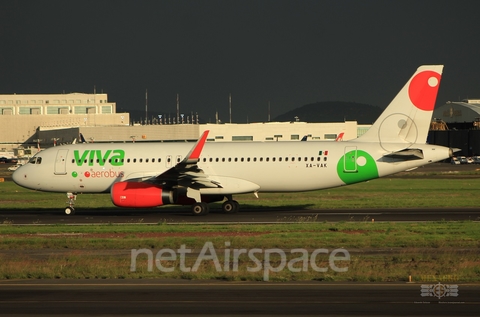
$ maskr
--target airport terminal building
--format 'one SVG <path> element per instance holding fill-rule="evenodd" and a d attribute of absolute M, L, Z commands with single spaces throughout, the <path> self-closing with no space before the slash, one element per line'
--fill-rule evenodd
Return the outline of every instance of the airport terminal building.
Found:
<path fill-rule="evenodd" d="M 208 142 L 239 142 L 258 141 L 265 142 L 288 141 L 298 141 L 307 135 L 309 141 L 324 140 L 334 140 L 343 132 L 343 140 L 353 139 L 368 131 L 369 125 L 358 125 L 356 121 L 324 123 L 309 123 L 296 121 L 288 122 L 263 122 L 244 124 L 229 123 L 215 124 L 202 124 L 189 121 L 179 124 L 168 124 L 159 120 L 151 124 L 135 124 L 131 122 L 129 113 L 116 113 L 116 102 L 109 102 L 107 94 L 68 93 L 64 94 L 0 95 L 0 150 L 11 151 L 15 149 L 46 148 L 56 145 L 75 142 L 81 133 L 88 142 L 146 142 L 191 141 L 196 140 L 206 130 L 210 130 Z M 458 102 L 448 102 L 434 110 L 432 124 L 428 142 L 434 144 L 462 149 L 462 155 L 480 155 L 480 99 L 469 99 Z"/>
<path fill-rule="evenodd" d="M 129 113 L 116 113 L 116 103 L 108 101 L 108 94 L 69 93 L 71 94 L 17 95 L 0 95 L 0 149 L 12 150 L 16 148 L 49 147 L 60 144 L 71 143 L 82 133 L 87 142 L 148 142 L 196 140 L 206 130 L 210 130 L 208 141 L 213 142 L 250 141 L 300 141 L 305 135 L 310 140 L 334 140 L 343 132 L 343 140 L 356 138 L 358 134 L 367 131 L 368 127 L 357 126 L 357 121 L 328 123 L 284 122 L 265 122 L 245 124 L 228 123 L 224 124 L 200 124 L 196 123 L 166 124 L 159 121 L 154 124 L 143 125 L 131 123 Z"/>

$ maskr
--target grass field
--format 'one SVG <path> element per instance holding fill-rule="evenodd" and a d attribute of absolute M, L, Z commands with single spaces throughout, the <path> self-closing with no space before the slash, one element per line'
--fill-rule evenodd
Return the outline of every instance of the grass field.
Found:
<path fill-rule="evenodd" d="M 106 225 L 72 226 L 55 225 L 45 226 L 17 226 L 6 223 L 0 226 L 0 279 L 59 278 L 89 279 L 94 278 L 168 278 L 246 280 L 265 280 L 265 270 L 250 270 L 256 266 L 279 268 L 278 272 L 268 271 L 269 280 L 278 281 L 304 280 L 335 281 L 407 281 L 409 277 L 418 282 L 448 281 L 455 282 L 480 282 L 480 231 L 478 222 L 388 223 L 354 222 L 350 223 L 316 223 L 301 221 L 293 224 L 259 225 L 169 225 L 161 223 L 156 225 Z M 235 198 L 246 208 L 341 208 L 478 207 L 480 179 L 469 175 L 464 177 L 440 178 L 423 174 L 423 178 L 385 178 L 346 187 L 305 193 L 272 194 L 260 193 L 260 200 L 251 195 L 239 195 Z M 0 183 L 0 210 L 45 208 L 56 209 L 64 206 L 65 194 L 35 192 L 20 188 L 11 182 Z M 340 272 L 329 269 L 325 272 L 314 271 L 312 263 L 289 251 L 300 248 L 311 254 L 320 249 L 330 252 L 341 247 L 349 253 L 350 258 L 339 263 L 348 271 Z M 147 249 L 154 257 L 160 250 L 180 250 L 183 245 L 192 251 L 183 262 L 178 258 L 161 256 L 150 271 L 148 267 L 149 259 L 145 253 L 136 258 L 136 269 L 132 271 L 132 250 Z M 108 195 L 85 195 L 78 195 L 77 208 L 114 208 Z M 210 243 L 218 256 L 220 270 L 213 259 L 201 261 L 195 272 L 180 269 L 194 266 L 206 243 Z M 286 260 L 295 264 L 283 267 L 280 253 L 267 258 L 266 250 L 276 249 L 286 253 Z M 235 251 L 242 250 L 259 250 L 256 255 L 257 263 L 245 253 L 232 262 Z M 314 263 L 318 267 L 329 267 L 329 258 L 321 252 Z M 158 268 L 167 268 L 172 272 L 164 272 Z"/>
<path fill-rule="evenodd" d="M 284 250 L 287 262 L 296 259 L 299 255 L 290 251 L 301 248 L 310 254 L 319 249 L 324 249 L 329 252 L 341 248 L 349 252 L 349 259 L 340 263 L 348 270 L 340 273 L 330 269 L 322 273 L 311 269 L 309 260 L 305 269 L 298 272 L 285 268 L 277 272 L 269 272 L 269 280 L 279 281 L 296 280 L 361 281 L 407 281 L 410 275 L 413 281 L 451 280 L 457 282 L 480 282 L 480 233 L 477 222 L 397 223 L 312 223 L 307 222 L 294 224 L 260 225 L 154 225 L 52 226 L 3 226 L 0 238 L 0 279 L 35 278 L 72 278 L 76 279 L 107 278 L 173 278 L 247 280 L 264 280 L 264 270 L 252 272 L 248 269 L 256 266 L 253 259 L 244 254 L 237 259 L 238 270 L 233 269 L 235 250 L 258 250 L 255 257 L 264 265 L 266 250 Z M 161 266 L 173 269 L 170 273 L 160 270 L 156 260 L 152 270 L 148 269 L 148 258 L 143 254 L 135 258 L 136 269 L 131 272 L 132 250 L 145 250 L 154 256 L 163 250 L 179 250 L 183 247 L 192 251 L 186 256 L 183 266 L 193 268 L 206 243 L 210 243 L 222 267 L 218 271 L 212 258 L 201 262 L 196 272 L 182 270 L 181 258 L 160 258 Z M 314 259 L 317 267 L 328 267 L 328 257 L 322 253 Z M 281 267 L 281 258 L 276 254 L 267 261 L 274 268 Z M 298 263 L 293 268 L 302 267 L 302 262 Z M 205 254 L 212 255 L 212 250 L 208 249 Z"/>

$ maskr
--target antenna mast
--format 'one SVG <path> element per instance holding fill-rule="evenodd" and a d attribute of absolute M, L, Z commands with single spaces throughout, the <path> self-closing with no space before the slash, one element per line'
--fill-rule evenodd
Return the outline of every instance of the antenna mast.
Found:
<path fill-rule="evenodd" d="M 178 125 L 179 122 L 179 95 L 177 92 L 176 105 L 176 112 L 177 110 L 176 121 Z"/>
<path fill-rule="evenodd" d="M 270 101 L 268 101 L 268 120 L 266 121 L 270 122 Z"/>
<path fill-rule="evenodd" d="M 232 111 L 231 107 L 232 101 L 231 92 L 229 95 L 229 115 L 230 123 L 232 123 Z"/>

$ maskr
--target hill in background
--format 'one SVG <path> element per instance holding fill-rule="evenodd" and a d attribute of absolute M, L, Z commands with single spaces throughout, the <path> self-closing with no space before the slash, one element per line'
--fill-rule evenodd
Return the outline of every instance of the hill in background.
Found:
<path fill-rule="evenodd" d="M 383 109 L 371 105 L 352 102 L 329 101 L 325 102 L 319 102 L 302 106 L 293 110 L 278 116 L 272 120 L 281 122 L 286 121 L 296 121 L 295 117 L 298 117 L 298 121 L 309 122 L 334 122 L 355 121 L 359 124 L 372 124 L 379 116 L 382 113 Z"/>

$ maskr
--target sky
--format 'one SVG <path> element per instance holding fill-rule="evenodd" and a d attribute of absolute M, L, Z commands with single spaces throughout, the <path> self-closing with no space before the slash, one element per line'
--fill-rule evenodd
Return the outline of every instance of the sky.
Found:
<path fill-rule="evenodd" d="M 197 113 L 202 122 L 215 122 L 216 112 L 223 122 L 230 122 L 229 108 L 233 122 L 264 122 L 286 112 L 304 105 L 324 101 L 344 101 L 364 103 L 385 108 L 419 66 L 425 64 L 445 64 L 436 106 L 467 98 L 480 98 L 480 1 L 414 0 L 315 0 L 167 0 L 135 1 L 70 0 L 66 1 L 8 0 L 0 2 L 0 94 L 49 94 L 79 92 L 88 93 L 108 93 L 109 101 L 117 103 L 117 112 L 133 110 L 145 111 L 145 93 L 148 89 L 148 116 L 176 112 L 176 97 L 178 93 L 181 114 Z"/>

